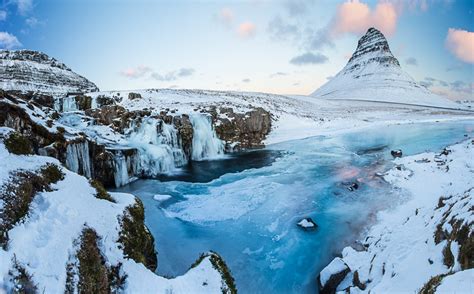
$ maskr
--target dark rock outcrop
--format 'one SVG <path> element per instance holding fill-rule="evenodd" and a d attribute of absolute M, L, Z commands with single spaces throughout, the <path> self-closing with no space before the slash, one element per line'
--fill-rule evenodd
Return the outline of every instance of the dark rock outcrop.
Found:
<path fill-rule="evenodd" d="M 173 123 L 176 128 L 177 128 L 180 141 L 180 143 L 185 154 L 186 154 L 187 158 L 191 158 L 192 149 L 193 133 L 194 133 L 192 125 L 188 115 L 183 115 L 181 116 L 177 116 L 173 117 Z"/>
<path fill-rule="evenodd" d="M 397 150 L 393 150 L 391 151 L 391 155 L 395 158 L 403 157 L 402 156 L 402 150 L 398 149 Z"/>
<path fill-rule="evenodd" d="M 137 93 L 130 92 L 128 95 L 128 98 L 129 100 L 140 99 L 142 98 L 141 94 Z"/>
<path fill-rule="evenodd" d="M 350 271 L 350 269 L 341 258 L 337 257 L 327 266 L 323 269 L 318 277 L 319 293 L 322 294 L 334 294 L 339 284 L 343 281 L 346 276 Z"/>
<path fill-rule="evenodd" d="M 226 151 L 232 151 L 251 148 L 256 148 L 264 146 L 263 141 L 271 130 L 271 114 L 262 108 L 256 108 L 245 113 L 235 113 L 232 108 L 220 108 L 219 110 L 220 116 L 215 108 L 211 108 L 210 114 L 213 116 L 215 130 L 218 137 L 226 142 Z M 233 143 L 238 143 L 235 147 L 231 147 Z M 226 117 L 222 117 L 223 113 Z"/>

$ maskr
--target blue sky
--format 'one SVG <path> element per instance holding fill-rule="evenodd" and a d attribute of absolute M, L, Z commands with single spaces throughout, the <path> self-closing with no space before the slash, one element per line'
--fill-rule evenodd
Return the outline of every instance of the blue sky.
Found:
<path fill-rule="evenodd" d="M 258 91 L 287 94 L 309 94 L 341 69 L 355 49 L 358 39 L 368 27 L 374 25 L 385 33 L 393 52 L 408 73 L 434 91 L 452 98 L 473 99 L 474 27 L 474 0 L 456 1 L 445 0 L 341 1 L 308 0 L 280 1 L 211 1 L 73 0 L 0 0 L 0 47 L 11 49 L 27 48 L 42 51 L 60 60 L 98 85 L 101 90 L 175 87 L 191 88 Z"/>

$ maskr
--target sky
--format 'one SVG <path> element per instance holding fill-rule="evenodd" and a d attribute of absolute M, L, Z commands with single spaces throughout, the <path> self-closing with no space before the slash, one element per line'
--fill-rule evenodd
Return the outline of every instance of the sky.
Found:
<path fill-rule="evenodd" d="M 102 90 L 116 90 L 154 88 L 181 88 L 252 91 L 286 94 L 310 94 L 344 67 L 357 45 L 357 40 L 373 25 L 386 35 L 392 51 L 402 66 L 414 79 L 434 92 L 455 100 L 464 99 L 474 100 L 474 0 L 337 0 L 219 1 L 71 0 L 0 0 L 0 49 L 29 49 L 41 51 L 63 62 L 75 71 L 93 81 Z"/>

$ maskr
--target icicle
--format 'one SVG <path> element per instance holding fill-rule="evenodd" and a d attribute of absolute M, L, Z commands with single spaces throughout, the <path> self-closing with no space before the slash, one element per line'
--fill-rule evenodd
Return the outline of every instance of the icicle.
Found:
<path fill-rule="evenodd" d="M 201 160 L 214 158 L 218 157 L 224 153 L 224 144 L 222 140 L 218 139 L 216 134 L 212 126 L 211 120 L 210 116 L 203 115 L 199 114 L 190 115 L 190 119 L 193 126 L 192 156 L 191 156 L 193 160 Z"/>
<path fill-rule="evenodd" d="M 126 158 L 121 151 L 119 151 L 115 154 L 114 159 L 114 179 L 116 187 L 119 187 L 129 183 L 130 179 L 129 180 L 128 167 L 127 160 Z"/>
<path fill-rule="evenodd" d="M 89 178 L 91 177 L 91 173 L 89 152 L 88 143 L 86 142 L 79 143 L 74 143 L 68 144 L 66 151 L 66 165 L 68 169 L 72 171 L 83 175 Z"/>

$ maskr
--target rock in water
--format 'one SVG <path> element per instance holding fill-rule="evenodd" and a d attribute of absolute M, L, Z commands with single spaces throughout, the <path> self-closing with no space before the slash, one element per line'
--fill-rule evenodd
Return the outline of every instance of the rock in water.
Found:
<path fill-rule="evenodd" d="M 341 259 L 341 258 L 337 257 L 320 272 L 318 279 L 320 294 L 329 294 L 335 293 L 338 285 L 343 281 L 346 276 L 350 271 L 350 270 L 346 263 Z"/>
<path fill-rule="evenodd" d="M 397 150 L 393 150 L 392 149 L 391 154 L 394 158 L 401 157 L 402 157 L 402 150 L 398 149 Z"/>
<path fill-rule="evenodd" d="M 357 48 L 345 67 L 333 78 L 313 93 L 312 96 L 327 99 L 359 100 L 421 105 L 455 108 L 460 108 L 457 104 L 449 100 L 430 92 L 427 88 L 420 85 L 401 68 L 400 64 L 391 52 L 387 40 L 381 32 L 374 28 L 370 28 L 364 36 L 359 40 Z"/>
<path fill-rule="evenodd" d="M 359 184 L 356 182 L 352 182 L 354 183 L 350 183 L 347 188 L 348 190 L 352 192 L 358 189 L 359 188 Z"/>
<path fill-rule="evenodd" d="M 311 218 L 307 217 L 309 218 L 305 218 L 299 221 L 297 224 L 299 227 L 306 231 L 311 231 L 317 229 L 318 226 Z"/>
<path fill-rule="evenodd" d="M 41 52 L 29 50 L 0 50 L 0 88 L 4 90 L 18 90 L 24 92 L 32 91 L 56 97 L 65 96 L 72 93 L 77 94 L 81 93 L 94 92 L 99 90 L 95 84 L 74 72 L 64 64 L 53 58 Z"/>

